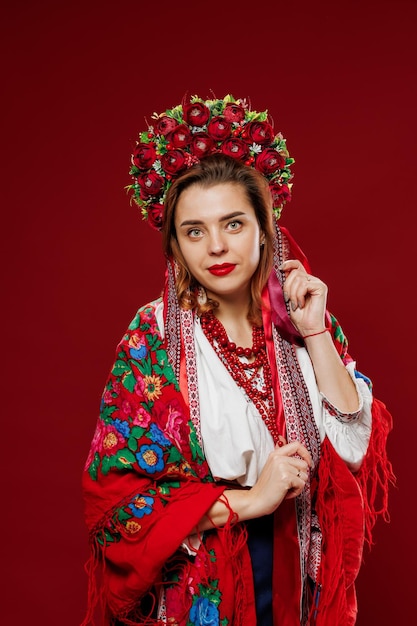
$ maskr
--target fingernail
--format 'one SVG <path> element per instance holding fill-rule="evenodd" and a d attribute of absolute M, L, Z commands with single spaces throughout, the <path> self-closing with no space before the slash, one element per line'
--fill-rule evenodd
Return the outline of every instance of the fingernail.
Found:
<path fill-rule="evenodd" d="M 289 298 L 288 294 L 285 290 L 283 293 L 285 302 L 288 302 Z"/>
<path fill-rule="evenodd" d="M 298 306 L 298 304 L 293 302 L 291 302 L 291 308 L 294 313 L 297 310 Z"/>

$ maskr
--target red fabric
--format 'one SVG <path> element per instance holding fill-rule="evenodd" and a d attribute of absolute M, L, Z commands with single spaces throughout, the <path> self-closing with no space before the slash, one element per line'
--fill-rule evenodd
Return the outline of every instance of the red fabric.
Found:
<path fill-rule="evenodd" d="M 297 532 L 295 505 L 294 500 L 282 502 L 274 517 L 274 544 L 273 593 L 274 615 L 276 622 L 280 626 L 294 626 L 300 623 L 300 605 L 301 587 L 300 554 Z M 274 397 L 276 403 L 278 431 L 286 439 L 286 431 L 284 414 L 272 334 L 272 313 L 270 299 L 270 289 L 274 286 L 270 283 L 263 291 L 262 297 L 263 307 L 262 312 L 266 343 L 273 381 Z M 278 297 L 282 299 L 283 308 L 288 321 L 292 325 L 286 310 L 281 289 Z M 274 324 L 278 320 L 274 319 Z"/>
<path fill-rule="evenodd" d="M 309 262 L 306 256 L 298 244 L 292 236 L 287 228 L 280 226 L 279 228 L 285 239 L 287 240 L 288 250 L 289 251 L 285 250 L 285 260 L 294 259 L 300 260 L 308 273 L 311 274 L 312 272 Z M 284 249 L 286 247 L 284 244 Z"/>
<path fill-rule="evenodd" d="M 282 502 L 274 517 L 274 555 L 273 588 L 274 618 L 278 626 L 300 626 L 301 577 L 300 562 L 300 550 L 298 541 L 294 499 Z"/>
<path fill-rule="evenodd" d="M 314 623 L 318 626 L 327 626 L 334 623 L 343 626 L 351 626 L 356 622 L 357 606 L 354 584 L 361 565 L 365 538 L 370 546 L 372 542 L 372 530 L 379 514 L 386 518 L 388 514 L 388 486 L 395 480 L 391 465 L 386 456 L 386 438 L 392 426 L 392 416 L 378 399 L 374 399 L 372 410 L 372 432 L 366 456 L 358 473 L 353 475 L 338 456 L 326 438 L 322 445 L 322 454 L 320 462 L 317 495 L 317 510 L 324 538 L 321 567 L 318 581 L 321 586 L 317 617 Z"/>
<path fill-rule="evenodd" d="M 272 335 L 272 313 L 270 301 L 269 291 L 267 287 L 265 287 L 262 293 L 262 320 L 264 328 L 265 339 L 268 356 L 271 372 L 275 406 L 276 412 L 276 425 L 281 436 L 286 437 L 285 426 L 285 420 L 282 403 L 282 399 L 277 368 Z"/>
<path fill-rule="evenodd" d="M 118 526 L 123 535 L 120 541 L 106 544 L 101 548 L 97 542 L 97 537 L 103 535 L 103 530 L 113 517 L 113 509 L 121 506 L 119 494 L 149 493 L 149 488 L 157 486 L 147 484 L 137 476 L 129 474 L 117 476 L 107 481 L 107 485 L 92 483 L 85 473 L 83 482 L 86 501 L 87 520 L 90 524 L 92 542 L 95 547 L 93 561 L 105 550 L 105 574 L 100 595 L 104 598 L 107 609 L 112 615 L 122 617 L 134 608 L 138 599 L 149 591 L 155 583 L 160 582 L 162 569 L 211 506 L 223 492 L 225 488 L 212 484 L 203 484 L 199 481 L 188 481 L 183 483 L 175 496 L 163 509 L 162 505 L 152 516 L 152 523 L 137 537 L 131 536 Z M 114 500 L 112 508 L 106 510 L 106 506 L 101 506 L 110 498 Z M 100 522 L 91 526 L 94 517 Z"/>

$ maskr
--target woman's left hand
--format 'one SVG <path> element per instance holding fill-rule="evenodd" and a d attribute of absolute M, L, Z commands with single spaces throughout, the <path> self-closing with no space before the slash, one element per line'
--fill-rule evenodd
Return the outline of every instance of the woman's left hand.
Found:
<path fill-rule="evenodd" d="M 307 273 L 301 262 L 297 260 L 287 260 L 282 265 L 280 269 L 285 273 L 285 281 L 283 287 L 285 301 L 289 302 L 290 314 L 290 318 L 293 323 L 302 336 L 322 331 L 325 327 L 325 316 L 327 297 L 327 286 L 318 278 Z"/>

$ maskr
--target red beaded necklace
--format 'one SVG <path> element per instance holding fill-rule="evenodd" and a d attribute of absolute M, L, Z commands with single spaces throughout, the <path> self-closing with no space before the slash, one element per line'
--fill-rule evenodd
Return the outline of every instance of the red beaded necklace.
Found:
<path fill-rule="evenodd" d="M 279 434 L 276 423 L 276 419 L 271 372 L 266 351 L 266 345 L 263 327 L 252 326 L 252 348 L 243 348 L 238 346 L 233 342 L 229 341 L 226 330 L 220 321 L 214 316 L 213 312 L 209 311 L 201 316 L 201 325 L 204 333 L 221 360 L 239 387 L 243 389 L 246 395 L 254 404 L 271 434 L 275 443 L 279 443 Z M 262 386 L 259 383 L 259 376 L 261 368 L 263 376 Z M 240 358 L 245 356 L 247 360 Z"/>

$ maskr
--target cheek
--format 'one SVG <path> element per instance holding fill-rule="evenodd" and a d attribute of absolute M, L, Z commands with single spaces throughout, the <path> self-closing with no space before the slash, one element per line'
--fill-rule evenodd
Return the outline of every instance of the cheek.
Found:
<path fill-rule="evenodd" d="M 254 243 L 253 240 L 250 245 L 246 248 L 248 257 L 253 264 L 258 265 L 258 264 L 260 260 L 260 246 L 258 241 L 257 239 Z"/>
<path fill-rule="evenodd" d="M 179 249 L 182 255 L 186 265 L 191 272 L 194 273 L 194 269 L 198 266 L 198 251 L 195 246 L 184 240 L 181 244 L 179 242 Z"/>

